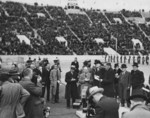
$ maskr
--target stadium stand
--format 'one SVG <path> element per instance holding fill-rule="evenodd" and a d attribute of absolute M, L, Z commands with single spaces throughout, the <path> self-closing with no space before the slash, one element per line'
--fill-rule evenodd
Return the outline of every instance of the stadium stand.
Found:
<path fill-rule="evenodd" d="M 128 11 L 124 9 L 118 13 L 89 9 L 91 10 L 79 9 L 85 14 L 79 14 L 75 13 L 67 14 L 66 12 L 67 8 L 65 8 L 54 6 L 40 6 L 36 4 L 32 5 L 24 4 L 16 2 L 0 2 L 0 28 L 1 26 L 0 35 L 0 54 L 4 54 L 7 55 L 11 54 L 15 55 L 30 54 L 48 54 L 67 55 L 71 55 L 75 54 L 80 55 L 101 55 L 105 54 L 104 47 L 110 47 L 114 50 L 123 55 L 126 54 L 139 54 L 139 52 L 146 54 L 150 52 L 150 25 L 146 24 L 137 24 L 131 21 L 129 22 L 125 19 L 131 17 L 138 17 L 142 18 L 141 12 L 133 11 Z M 31 42 L 30 46 L 24 42 L 22 44 L 17 37 L 17 35 L 25 35 Z M 132 41 L 133 37 L 135 39 L 139 39 L 145 49 L 141 50 L 138 43 L 134 47 Z M 67 47 L 64 42 L 58 42 L 55 37 L 64 37 L 68 43 Z M 103 39 L 104 43 L 96 43 L 95 38 Z M 148 18 L 144 19 L 148 22 Z"/>

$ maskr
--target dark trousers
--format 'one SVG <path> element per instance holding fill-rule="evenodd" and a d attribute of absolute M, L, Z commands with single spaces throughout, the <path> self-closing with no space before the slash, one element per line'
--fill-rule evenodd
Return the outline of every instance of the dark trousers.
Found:
<path fill-rule="evenodd" d="M 70 107 L 70 99 L 67 99 L 67 107 Z M 73 104 L 75 101 L 76 100 L 72 98 L 72 106 Z"/>
<path fill-rule="evenodd" d="M 114 87 L 115 91 L 115 97 L 116 99 L 119 95 L 119 89 L 118 91 L 119 87 L 119 83 L 115 83 Z"/>
<path fill-rule="evenodd" d="M 45 89 L 47 88 L 47 99 L 49 102 L 50 98 L 50 84 L 46 85 L 45 84 L 42 88 L 42 96 L 40 97 L 44 97 L 45 93 Z"/>
<path fill-rule="evenodd" d="M 55 102 L 59 102 L 59 83 L 57 81 L 57 86 L 55 98 Z"/>

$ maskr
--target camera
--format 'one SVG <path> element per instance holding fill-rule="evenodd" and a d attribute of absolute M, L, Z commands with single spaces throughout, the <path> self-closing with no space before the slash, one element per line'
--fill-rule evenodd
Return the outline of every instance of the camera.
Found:
<path fill-rule="evenodd" d="M 43 109 L 43 112 L 44 118 L 48 118 L 50 114 L 50 107 L 47 107 Z"/>

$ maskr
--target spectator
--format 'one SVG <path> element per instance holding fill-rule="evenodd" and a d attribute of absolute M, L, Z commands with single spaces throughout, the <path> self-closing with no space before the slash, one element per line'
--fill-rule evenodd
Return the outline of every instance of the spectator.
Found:
<path fill-rule="evenodd" d="M 23 73 L 23 77 L 21 81 L 20 80 L 20 84 L 30 93 L 30 96 L 26 103 L 24 107 L 25 115 L 26 113 L 26 118 L 43 118 L 43 110 L 44 100 L 45 99 L 41 98 L 42 92 L 42 87 L 39 82 L 36 86 L 31 80 L 33 76 L 33 70 L 29 68 L 28 68 L 24 70 Z"/>
<path fill-rule="evenodd" d="M 94 106 L 96 113 L 96 115 L 92 118 L 119 118 L 119 112 L 118 114 L 119 105 L 115 99 L 113 98 L 108 97 L 103 95 L 104 88 L 103 90 L 103 88 L 99 88 L 96 86 L 92 87 L 89 90 L 89 99 L 91 99 L 94 103 L 95 105 Z"/>
<path fill-rule="evenodd" d="M 125 113 L 124 113 L 122 118 L 149 118 L 150 114 L 150 112 L 146 105 L 145 106 L 147 99 L 147 97 L 146 96 L 139 93 L 137 93 L 133 95 L 129 98 L 130 104 L 131 102 L 131 107 L 129 112 Z"/>
<path fill-rule="evenodd" d="M 20 84 L 16 83 L 11 83 L 8 81 L 9 77 L 10 76 L 6 73 L 2 73 L 0 76 L 0 78 L 2 82 L 2 86 L 0 86 L 1 90 L 1 94 L 0 109 L 1 107 L 0 112 L 0 118 L 16 118 L 20 117 L 23 118 L 26 114 L 24 113 L 23 106 L 25 105 L 28 98 L 30 94 L 24 89 L 23 88 Z"/>

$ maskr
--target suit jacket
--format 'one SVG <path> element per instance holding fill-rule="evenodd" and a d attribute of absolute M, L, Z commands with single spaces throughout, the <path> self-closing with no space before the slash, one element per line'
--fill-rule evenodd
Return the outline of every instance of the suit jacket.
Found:
<path fill-rule="evenodd" d="M 77 60 L 77 62 L 73 61 L 71 64 L 71 65 L 75 65 L 75 66 L 78 71 L 79 67 L 79 64 Z"/>
<path fill-rule="evenodd" d="M 2 91 L 1 96 L 0 100 L 1 98 L 0 105 L 0 118 L 17 118 L 17 114 L 21 114 L 25 113 L 23 111 L 23 109 L 20 104 L 20 100 L 24 98 L 25 96 L 29 96 L 29 93 L 24 89 L 23 88 L 20 84 L 16 83 L 11 83 L 7 81 L 8 82 L 4 82 L 2 86 Z M 18 107 L 18 106 L 20 106 L 19 110 Z"/>
<path fill-rule="evenodd" d="M 126 71 L 124 74 L 123 71 L 120 75 L 119 80 L 119 94 L 120 98 L 126 100 L 128 98 L 129 94 L 128 87 L 130 87 L 131 76 L 130 72 Z"/>
<path fill-rule="evenodd" d="M 108 97 L 114 97 L 115 92 L 114 91 L 114 84 L 115 74 L 113 69 L 111 68 L 108 70 L 106 70 L 104 79 L 103 80 L 101 83 L 102 88 L 104 88 L 104 93 L 102 93 Z"/>
<path fill-rule="evenodd" d="M 99 67 L 99 71 L 96 67 L 93 67 L 93 74 L 92 72 L 93 80 L 93 85 L 96 86 L 100 87 L 101 85 L 100 86 L 100 81 L 99 81 L 93 78 L 96 76 L 94 75 L 99 76 L 99 79 L 104 79 L 105 75 L 105 70 L 106 72 L 105 68 L 101 67 L 100 69 Z"/>
<path fill-rule="evenodd" d="M 42 83 L 46 85 L 50 85 L 50 70 L 48 70 L 45 68 L 43 68 L 42 71 Z"/>
<path fill-rule="evenodd" d="M 120 77 L 120 75 L 122 71 L 120 68 L 118 70 L 114 69 L 115 74 L 118 74 Z M 119 81 L 118 78 L 115 77 L 115 81 L 114 79 L 115 84 L 118 84 Z"/>
<path fill-rule="evenodd" d="M 120 75 L 119 79 L 119 83 L 123 84 L 124 87 L 129 87 L 130 85 L 131 80 L 131 76 L 130 72 L 126 71 L 124 74 L 123 71 Z"/>
<path fill-rule="evenodd" d="M 144 80 L 144 76 L 143 72 L 138 70 L 137 71 L 133 71 L 132 69 L 131 74 L 131 84 L 134 90 L 134 88 L 139 88 L 143 86 Z"/>
<path fill-rule="evenodd" d="M 150 118 L 150 113 L 149 109 L 144 105 L 139 105 L 141 104 L 137 105 L 133 107 L 132 107 L 130 112 L 126 113 L 121 117 L 123 118 Z"/>
<path fill-rule="evenodd" d="M 27 80 L 23 78 L 20 82 L 20 83 L 30 94 L 30 96 L 26 103 L 24 107 L 24 109 L 26 116 L 25 118 L 43 118 L 43 104 L 44 100 L 41 98 L 40 97 L 42 94 L 42 87 L 43 86 L 39 85 L 38 86 L 33 83 L 29 80 Z"/>
<path fill-rule="evenodd" d="M 65 96 L 66 99 L 70 99 L 71 97 L 75 99 L 79 98 L 78 97 L 78 92 L 77 85 L 78 79 L 78 75 L 75 71 L 73 74 L 69 71 L 68 73 L 67 71 L 65 78 L 65 82 L 67 83 L 66 87 Z M 77 79 L 75 81 L 71 81 L 72 78 Z"/>
<path fill-rule="evenodd" d="M 59 69 L 55 70 L 57 69 L 52 69 L 54 70 L 51 70 L 50 74 L 51 86 L 56 86 L 57 85 L 57 81 L 61 79 L 61 73 Z"/>
<path fill-rule="evenodd" d="M 95 114 L 94 118 L 119 118 L 119 112 L 118 114 L 119 105 L 115 99 L 113 98 L 107 97 L 105 96 L 104 95 L 96 105 L 95 109 L 96 111 L 96 116 Z"/>

